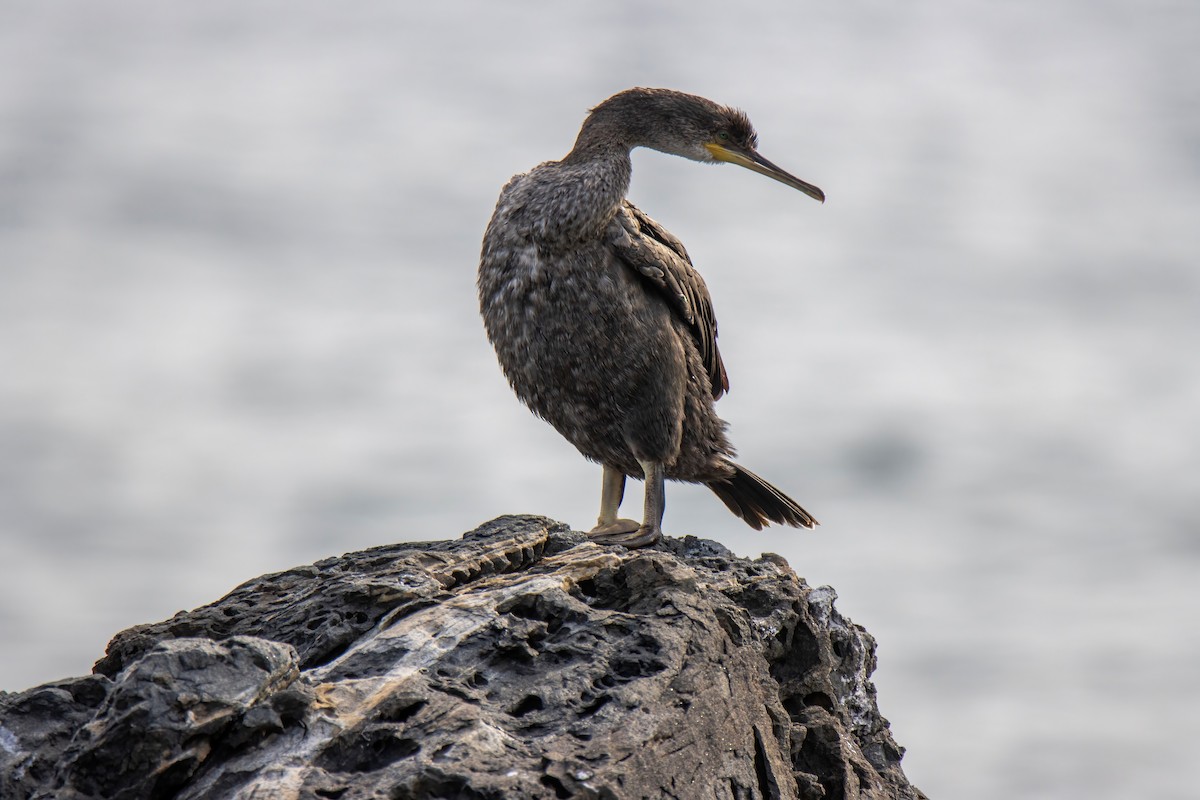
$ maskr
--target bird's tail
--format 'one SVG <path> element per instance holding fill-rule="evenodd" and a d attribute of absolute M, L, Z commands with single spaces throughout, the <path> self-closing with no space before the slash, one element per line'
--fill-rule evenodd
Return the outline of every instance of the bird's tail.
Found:
<path fill-rule="evenodd" d="M 753 528 L 759 530 L 771 522 L 798 527 L 812 528 L 819 523 L 795 501 L 765 480 L 739 465 L 730 463 L 734 471 L 731 477 L 706 484 L 729 509 Z"/>

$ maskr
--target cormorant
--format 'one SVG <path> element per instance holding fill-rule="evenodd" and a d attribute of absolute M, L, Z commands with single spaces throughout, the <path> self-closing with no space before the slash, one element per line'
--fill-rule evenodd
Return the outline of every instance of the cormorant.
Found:
<path fill-rule="evenodd" d="M 665 89 L 634 88 L 614 95 L 589 111 L 571 153 L 513 177 L 504 187 L 484 237 L 478 279 L 481 314 L 503 370 L 516 394 L 534 413 L 550 423 L 587 458 L 603 465 L 601 515 L 589 535 L 594 541 L 638 547 L 659 541 L 664 507 L 664 478 L 706 484 L 733 512 L 756 530 L 770 522 L 812 528 L 817 521 L 783 492 L 731 460 L 734 452 L 713 404 L 730 386 L 716 342 L 717 327 L 708 290 L 680 241 L 626 200 L 633 148 L 645 147 L 704 163 L 734 163 L 781 182 L 823 202 L 824 192 L 780 169 L 756 152 L 757 135 L 745 113 L 696 96 Z M 642 523 L 617 517 L 627 476 L 646 480 Z"/>

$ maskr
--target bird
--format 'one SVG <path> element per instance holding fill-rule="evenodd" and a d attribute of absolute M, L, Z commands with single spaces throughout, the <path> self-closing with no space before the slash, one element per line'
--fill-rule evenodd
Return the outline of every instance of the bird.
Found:
<path fill-rule="evenodd" d="M 717 346 L 717 325 L 709 292 L 681 241 L 626 199 L 632 173 L 631 150 L 645 148 L 703 163 L 732 163 L 785 184 L 823 203 L 823 190 L 784 171 L 758 153 L 756 132 L 745 113 L 699 96 L 668 89 L 633 88 L 618 93 L 590 109 L 569 154 L 512 177 L 502 189 L 483 238 L 477 282 L 481 316 L 503 372 L 519 399 L 578 449 L 585 458 L 602 466 L 600 515 L 587 536 L 598 544 L 650 547 L 662 538 L 666 479 L 707 485 L 734 514 L 758 531 L 769 522 L 812 529 L 818 523 L 805 509 L 775 486 L 733 461 L 736 454 L 713 404 L 729 389 L 728 374 Z M 627 477 L 645 481 L 642 521 L 618 517 Z"/>

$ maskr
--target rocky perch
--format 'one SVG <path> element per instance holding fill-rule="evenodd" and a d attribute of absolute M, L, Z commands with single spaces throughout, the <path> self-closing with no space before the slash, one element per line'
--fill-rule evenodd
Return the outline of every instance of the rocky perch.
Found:
<path fill-rule="evenodd" d="M 388 545 L 251 580 L 211 605 L 117 634 L 93 674 L 0 696 L 0 797 L 126 800 L 137 798 L 453 799 L 564 798 L 924 798 L 900 770 L 901 752 L 878 711 L 870 676 L 876 664 L 872 636 L 837 613 L 831 588 L 810 588 L 778 555 L 743 560 L 717 543 L 687 537 L 637 551 L 597 546 L 564 525 L 538 516 L 497 518 L 455 541 Z"/>

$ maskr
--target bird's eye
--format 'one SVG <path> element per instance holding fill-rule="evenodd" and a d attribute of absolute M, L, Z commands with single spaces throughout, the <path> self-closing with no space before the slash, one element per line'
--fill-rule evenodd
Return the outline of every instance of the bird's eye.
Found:
<path fill-rule="evenodd" d="M 730 137 L 729 133 L 725 131 L 720 131 L 717 136 L 719 140 L 724 141 L 729 141 Z"/>

